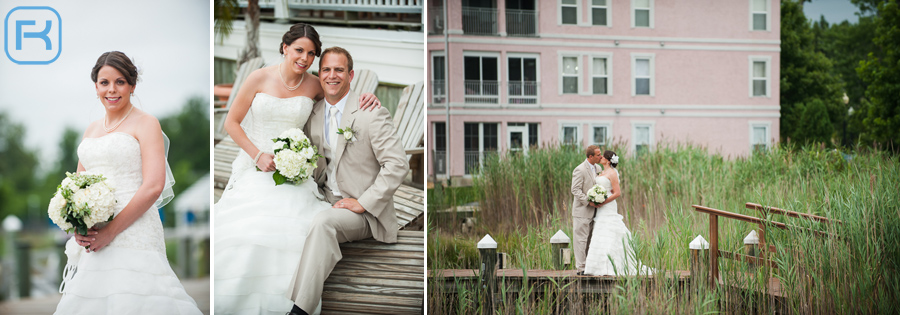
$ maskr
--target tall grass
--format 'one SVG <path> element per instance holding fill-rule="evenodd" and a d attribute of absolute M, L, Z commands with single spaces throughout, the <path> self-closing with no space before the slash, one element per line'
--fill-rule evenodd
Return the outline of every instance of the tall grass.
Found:
<path fill-rule="evenodd" d="M 640 159 L 623 156 L 619 165 L 623 194 L 616 202 L 634 236 L 633 245 L 639 260 L 657 270 L 659 281 L 625 280 L 615 292 L 596 299 L 603 309 L 612 313 L 651 312 L 704 313 L 708 311 L 815 313 L 896 313 L 900 294 L 900 166 L 898 158 L 878 151 L 858 150 L 848 162 L 838 152 L 812 147 L 791 151 L 779 148 L 748 158 L 728 159 L 691 144 L 662 144 Z M 559 228 L 571 236 L 571 172 L 585 158 L 578 147 L 551 147 L 532 150 L 528 156 L 508 155 L 486 160 L 480 175 L 475 178 L 475 189 L 483 198 L 475 231 L 465 235 L 456 231 L 430 230 L 428 243 L 429 269 L 475 269 L 478 259 L 474 244 L 485 234 L 491 234 L 498 242 L 498 251 L 508 253 L 515 269 L 551 269 L 549 238 Z M 699 281 L 692 281 L 692 289 L 680 288 L 677 281 L 664 279 L 669 272 L 688 269 L 688 243 L 699 234 L 709 239 L 708 217 L 691 209 L 693 204 L 754 216 L 761 215 L 743 207 L 747 201 L 841 220 L 843 224 L 825 224 L 778 216 L 767 218 L 796 226 L 826 231 L 834 237 L 820 237 L 797 228 L 782 231 L 772 228 L 766 230 L 766 242 L 777 246 L 778 252 L 771 256 L 779 268 L 754 268 L 742 262 L 719 259 L 724 286 L 698 286 Z M 756 225 L 727 219 L 719 219 L 719 249 L 743 253 L 743 238 Z M 770 277 L 781 280 L 784 299 L 772 298 L 766 283 Z M 525 307 L 534 306 L 552 313 L 552 302 L 544 307 L 527 300 Z M 429 303 L 442 297 L 429 292 Z M 564 298 L 568 306 L 574 299 Z"/>

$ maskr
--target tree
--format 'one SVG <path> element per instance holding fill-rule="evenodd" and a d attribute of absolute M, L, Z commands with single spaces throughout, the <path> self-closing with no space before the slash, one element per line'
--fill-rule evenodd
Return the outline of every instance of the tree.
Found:
<path fill-rule="evenodd" d="M 900 151 L 900 95 L 900 8 L 896 0 L 892 0 L 878 4 L 875 22 L 876 27 L 874 40 L 875 50 L 869 53 L 867 57 L 856 70 L 861 78 L 868 84 L 865 94 L 871 101 L 865 112 L 864 125 L 865 131 L 861 136 L 861 140 L 879 142 L 896 152 Z"/>
<path fill-rule="evenodd" d="M 230 35 L 232 31 L 232 22 L 239 13 L 239 4 L 237 0 L 214 0 L 214 30 L 220 42 Z"/>
<path fill-rule="evenodd" d="M 800 122 L 800 127 L 797 131 L 798 139 L 802 139 L 807 143 L 823 143 L 830 146 L 831 137 L 834 131 L 834 128 L 830 121 L 826 107 L 823 101 L 819 99 L 812 99 L 809 103 L 805 104 L 800 108 L 802 112 Z"/>
<path fill-rule="evenodd" d="M 245 17 L 247 33 L 247 41 L 245 49 L 238 54 L 237 67 L 249 60 L 261 56 L 258 46 L 259 44 L 259 19 L 260 13 L 259 0 L 249 0 Z M 214 0 L 214 19 L 215 17 L 214 29 L 220 41 L 232 33 L 232 22 L 238 14 L 239 8 L 239 3 L 235 0 Z"/>
<path fill-rule="evenodd" d="M 841 100 L 842 92 L 842 85 L 836 76 L 831 73 L 832 63 L 824 54 L 815 51 L 816 45 L 815 37 L 809 22 L 803 13 L 801 4 L 792 0 L 782 1 L 781 32 L 781 57 L 780 102 L 781 106 L 780 135 L 783 140 L 789 138 L 796 142 L 803 143 L 807 141 L 804 137 L 805 133 L 801 132 L 801 121 L 803 113 L 803 104 L 808 104 L 814 100 L 820 100 L 826 109 L 828 120 L 835 126 L 839 126 L 844 123 L 846 116 L 846 110 Z"/>
<path fill-rule="evenodd" d="M 11 213 L 22 217 L 30 207 L 29 200 L 36 183 L 34 174 L 39 164 L 35 153 L 24 146 L 25 127 L 20 124 L 11 121 L 5 113 L 0 112 L 0 221 Z"/>
<path fill-rule="evenodd" d="M 168 159 L 176 184 L 173 188 L 176 198 L 183 191 L 192 185 L 198 179 L 209 172 L 210 142 L 209 102 L 201 97 L 195 97 L 188 100 L 180 113 L 160 119 L 160 125 L 171 141 L 168 153 Z M 174 224 L 173 207 L 167 206 L 165 210 L 166 224 L 170 226 Z"/>

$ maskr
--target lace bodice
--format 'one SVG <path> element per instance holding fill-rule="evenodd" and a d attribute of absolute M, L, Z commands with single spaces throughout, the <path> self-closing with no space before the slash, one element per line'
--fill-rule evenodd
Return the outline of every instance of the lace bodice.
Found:
<path fill-rule="evenodd" d="M 249 115 L 246 119 L 250 120 L 245 129 L 247 135 L 257 148 L 268 153 L 273 153 L 271 139 L 278 137 L 284 131 L 291 128 L 302 128 L 305 124 L 311 113 L 314 104 L 314 100 L 304 96 L 288 98 L 279 98 L 263 93 L 257 93 L 252 102 L 249 111 Z"/>
<path fill-rule="evenodd" d="M 142 184 L 142 163 L 140 145 L 137 139 L 127 133 L 115 132 L 101 137 L 93 138 L 85 138 L 77 148 L 78 157 L 86 172 L 104 175 L 115 190 L 117 203 L 115 214 L 119 214 L 129 202 Z M 151 207 L 137 220 L 110 243 L 110 247 L 125 247 L 137 249 L 154 250 L 165 254 L 162 225 L 157 209 Z"/>

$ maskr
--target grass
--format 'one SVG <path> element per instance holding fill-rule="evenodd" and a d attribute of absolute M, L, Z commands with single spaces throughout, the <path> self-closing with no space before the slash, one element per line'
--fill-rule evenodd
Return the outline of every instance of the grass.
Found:
<path fill-rule="evenodd" d="M 859 148 L 847 162 L 839 152 L 810 147 L 792 151 L 779 148 L 748 158 L 729 159 L 691 144 L 662 144 L 639 159 L 623 156 L 619 164 L 623 194 L 616 202 L 634 238 L 632 244 L 638 258 L 661 274 L 690 268 L 687 245 L 697 234 L 709 238 L 708 217 L 690 208 L 695 204 L 752 216 L 760 215 L 743 207 L 746 201 L 841 220 L 843 224 L 830 225 L 777 216 L 768 219 L 828 232 L 837 237 L 822 238 L 798 229 L 767 229 L 766 242 L 777 246 L 779 254 L 771 256 L 779 268 L 754 268 L 738 261 L 720 260 L 722 278 L 728 286 L 706 286 L 692 280 L 690 288 L 681 288 L 676 280 L 643 281 L 627 278 L 610 294 L 583 297 L 573 285 L 555 296 L 545 287 L 522 287 L 532 292 L 502 293 L 499 304 L 479 302 L 476 286 L 461 282 L 455 292 L 438 283 L 429 283 L 429 309 L 436 313 L 470 313 L 487 305 L 497 314 L 518 313 L 517 309 L 534 310 L 528 313 L 557 313 L 560 307 L 567 313 L 595 312 L 598 308 L 610 313 L 644 313 L 771 312 L 776 310 L 793 313 L 897 313 L 896 301 L 900 300 L 900 212 L 900 165 L 898 157 Z M 451 223 L 429 221 L 428 257 L 429 270 L 454 269 L 476 269 L 479 260 L 475 244 L 485 234 L 491 234 L 498 243 L 498 251 L 508 253 L 513 266 L 520 269 L 551 269 L 549 238 L 559 229 L 571 236 L 571 171 L 585 159 L 577 147 L 551 147 L 532 150 L 528 156 L 501 156 L 485 161 L 480 176 L 475 177 L 473 189 L 481 204 L 474 228 L 466 232 L 453 228 Z M 719 219 L 720 249 L 743 253 L 743 237 L 757 226 L 739 221 Z M 766 294 L 768 278 L 780 279 L 786 298 L 777 301 Z M 748 290 L 732 290 L 735 285 Z"/>

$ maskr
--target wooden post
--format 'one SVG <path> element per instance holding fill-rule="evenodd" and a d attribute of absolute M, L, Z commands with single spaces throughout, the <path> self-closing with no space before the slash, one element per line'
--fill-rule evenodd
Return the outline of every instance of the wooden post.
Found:
<path fill-rule="evenodd" d="M 481 263 L 479 271 L 480 282 L 484 295 L 482 300 L 487 303 L 484 308 L 486 312 L 490 312 L 492 310 L 493 294 L 496 289 L 496 268 L 498 260 L 497 249 L 497 242 L 488 234 L 483 239 L 478 242 L 477 247 L 479 251 Z"/>
<path fill-rule="evenodd" d="M 31 286 L 30 271 L 30 255 L 31 245 L 25 242 L 16 242 L 16 247 L 17 277 L 19 298 L 25 298 L 30 297 Z"/>
<path fill-rule="evenodd" d="M 713 285 L 718 278 L 719 269 L 718 271 L 718 215 L 710 214 L 709 217 L 710 241 L 709 263 L 710 265 L 710 281 Z"/>
<path fill-rule="evenodd" d="M 759 248 L 758 250 L 759 243 L 759 239 L 755 230 L 751 230 L 751 231 L 743 240 L 745 247 L 745 251 L 746 255 L 753 257 L 757 257 L 759 253 Z M 755 270 L 758 265 L 754 263 L 750 263 L 750 270 Z"/>
<path fill-rule="evenodd" d="M 550 242 L 551 244 L 551 255 L 554 266 L 556 270 L 562 270 L 566 269 L 564 263 L 566 258 L 563 253 L 565 249 L 569 247 L 570 239 L 562 230 L 558 230 L 551 238 Z M 567 253 L 569 251 L 565 251 Z"/>
<path fill-rule="evenodd" d="M 689 248 L 691 253 L 690 258 L 690 269 L 692 281 L 695 281 L 702 278 L 708 274 L 708 267 L 709 243 L 699 234 L 694 240 L 689 243 Z"/>

